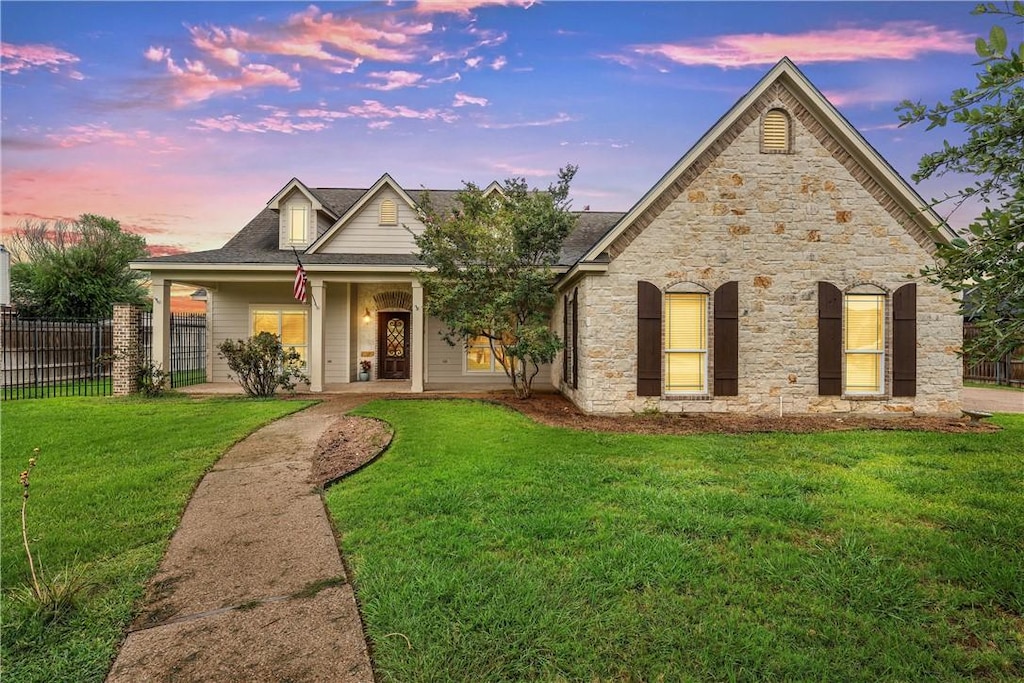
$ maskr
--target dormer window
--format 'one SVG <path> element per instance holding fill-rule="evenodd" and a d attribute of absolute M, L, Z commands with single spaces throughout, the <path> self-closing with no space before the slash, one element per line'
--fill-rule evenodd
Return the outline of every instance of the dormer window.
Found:
<path fill-rule="evenodd" d="M 379 206 L 379 225 L 386 226 L 398 224 L 398 211 L 396 203 L 390 199 L 383 199 Z"/>
<path fill-rule="evenodd" d="M 764 116 L 762 120 L 761 153 L 791 153 L 791 127 L 789 114 L 781 109 L 771 109 Z"/>
<path fill-rule="evenodd" d="M 294 206 L 289 209 L 289 227 L 288 232 L 289 238 L 289 242 L 293 244 L 301 244 L 305 245 L 308 241 L 308 212 L 307 207 L 299 206 Z"/>

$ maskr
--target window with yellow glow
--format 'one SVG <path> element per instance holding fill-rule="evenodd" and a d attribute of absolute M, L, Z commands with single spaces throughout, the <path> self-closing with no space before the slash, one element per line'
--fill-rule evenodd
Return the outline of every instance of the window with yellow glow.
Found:
<path fill-rule="evenodd" d="M 707 393 L 707 295 L 702 293 L 668 293 L 665 298 L 664 330 L 665 378 L 665 393 Z"/>
<path fill-rule="evenodd" d="M 502 355 L 500 345 L 492 346 L 489 338 L 485 336 L 478 336 L 470 339 L 467 343 L 466 368 L 467 372 L 504 372 L 504 359 Z"/>
<path fill-rule="evenodd" d="M 307 240 L 307 212 L 306 207 L 292 207 L 289 211 L 289 240 L 293 243 L 305 243 Z"/>
<path fill-rule="evenodd" d="M 252 336 L 262 332 L 269 332 L 281 338 L 282 346 L 287 350 L 293 347 L 301 358 L 304 365 L 308 361 L 308 317 L 306 309 L 284 309 L 262 308 L 252 310 Z"/>
<path fill-rule="evenodd" d="M 844 394 L 880 394 L 883 390 L 885 296 L 880 294 L 847 294 L 844 299 Z"/>

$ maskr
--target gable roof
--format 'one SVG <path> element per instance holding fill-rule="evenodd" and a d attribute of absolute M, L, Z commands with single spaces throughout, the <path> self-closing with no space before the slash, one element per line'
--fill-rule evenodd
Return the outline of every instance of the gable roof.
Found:
<path fill-rule="evenodd" d="M 649 213 L 664 204 L 664 197 L 688 182 L 687 175 L 693 173 L 697 164 L 727 132 L 747 114 L 749 109 L 777 83 L 785 84 L 807 110 L 819 120 L 828 134 L 838 141 L 854 163 L 859 164 L 889 197 L 893 199 L 908 219 L 920 230 L 933 240 L 948 243 L 953 237 L 939 217 L 917 193 L 838 111 L 795 65 L 788 57 L 784 57 L 713 126 L 696 143 L 612 228 L 589 248 L 579 261 L 607 261 L 609 251 L 619 238 L 629 239 L 631 227 L 634 237 L 650 219 Z"/>
<path fill-rule="evenodd" d="M 303 253 L 314 254 L 350 221 L 354 216 L 358 214 L 373 197 L 384 187 L 390 187 L 411 209 L 416 210 L 416 203 L 403 188 L 394 181 L 388 173 L 384 173 L 378 181 L 372 186 L 352 205 L 344 213 L 330 228 L 316 239 Z"/>
<path fill-rule="evenodd" d="M 279 210 L 281 201 L 295 189 L 307 197 L 313 205 L 314 210 L 325 212 L 333 218 L 337 219 L 337 214 L 324 200 L 323 196 L 314 190 L 308 187 L 296 178 L 294 176 L 277 194 L 268 201 L 267 207 L 274 210 Z"/>

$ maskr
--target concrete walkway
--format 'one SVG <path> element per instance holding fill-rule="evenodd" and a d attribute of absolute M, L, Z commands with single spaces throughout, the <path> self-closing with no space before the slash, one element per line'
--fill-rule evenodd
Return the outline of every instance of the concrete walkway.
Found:
<path fill-rule="evenodd" d="M 143 614 L 135 621 L 107 679 L 111 682 L 165 681 L 374 681 L 358 611 L 321 498 L 308 480 L 315 448 L 322 433 L 337 418 L 365 400 L 366 396 L 341 396 L 272 423 L 235 445 L 202 480 L 187 507 L 156 576 L 150 584 Z"/>
<path fill-rule="evenodd" d="M 1005 389 L 995 389 L 964 387 L 962 395 L 962 404 L 965 409 L 992 412 L 1024 413 L 1024 392 Z"/>

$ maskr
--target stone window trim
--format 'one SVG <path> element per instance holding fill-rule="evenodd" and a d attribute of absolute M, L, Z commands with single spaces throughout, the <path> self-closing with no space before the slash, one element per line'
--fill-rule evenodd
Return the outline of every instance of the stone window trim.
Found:
<path fill-rule="evenodd" d="M 760 154 L 794 154 L 794 146 L 793 117 L 784 107 L 777 105 L 768 108 L 760 118 Z"/>

